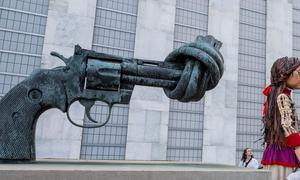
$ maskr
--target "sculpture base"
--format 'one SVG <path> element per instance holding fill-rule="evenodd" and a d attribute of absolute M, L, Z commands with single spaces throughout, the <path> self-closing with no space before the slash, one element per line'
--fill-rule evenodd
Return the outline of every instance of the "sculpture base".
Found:
<path fill-rule="evenodd" d="M 62 161 L 58 160 L 52 161 L 38 160 L 38 161 L 25 164 L 0 164 L 0 180 L 61 180 L 59 179 L 68 180 L 137 180 L 181 180 L 185 179 L 192 180 L 231 180 L 235 179 L 252 180 L 271 180 L 271 172 L 263 170 L 255 170 L 243 168 L 239 168 L 232 166 L 213 164 L 206 164 L 186 162 L 160 161 Z"/>
<path fill-rule="evenodd" d="M 26 164 L 35 163 L 35 160 L 10 160 L 4 159 L 6 160 L 0 159 L 0 164 Z"/>

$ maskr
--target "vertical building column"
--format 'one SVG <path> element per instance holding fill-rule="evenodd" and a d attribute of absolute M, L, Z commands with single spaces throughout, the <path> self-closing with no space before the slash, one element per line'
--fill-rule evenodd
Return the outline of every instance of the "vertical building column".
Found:
<path fill-rule="evenodd" d="M 274 61 L 281 57 L 288 56 L 288 57 L 292 56 L 293 46 L 293 32 L 292 3 L 288 0 L 276 1 L 278 0 L 267 0 L 267 26 L 266 49 L 266 83 L 269 84 L 270 82 L 270 72 L 272 65 Z"/>
<path fill-rule="evenodd" d="M 225 61 L 225 71 L 223 76 L 216 88 L 207 92 L 205 96 L 204 119 L 203 150 L 203 162 L 208 163 L 235 164 L 236 138 L 237 93 L 238 71 L 238 44 L 239 22 L 239 0 L 227 0 L 229 1 L 210 0 L 208 20 L 208 34 L 212 35 L 219 40 L 223 42 L 223 45 L 221 51 Z"/>
<path fill-rule="evenodd" d="M 130 104 L 129 111 L 128 130 L 126 152 L 126 159 L 143 160 L 165 160 L 166 158 L 169 111 L 169 99 L 164 94 L 163 90 L 160 88 L 155 88 L 136 86 L 134 89 Z M 135 51 L 135 58 L 158 60 L 163 61 L 164 59 L 173 49 L 174 24 L 175 20 L 175 7 L 176 1 L 163 0 L 159 1 L 147 0 L 139 0 L 138 15 L 136 32 Z"/>
<path fill-rule="evenodd" d="M 56 51 L 67 57 L 72 56 L 74 51 L 74 46 L 77 44 L 84 48 L 91 49 L 92 45 L 93 32 L 96 4 L 96 0 L 61 0 L 57 1 L 49 0 L 49 8 L 46 29 L 43 52 L 42 68 L 51 68 L 65 64 L 57 58 L 50 56 L 50 51 Z M 82 129 L 74 126 L 67 120 L 66 115 L 56 109 L 51 109 L 44 113 L 40 118 L 37 125 L 36 140 L 36 144 L 37 158 L 58 158 L 79 159 L 82 133 Z M 84 112 L 83 108 L 79 106 L 70 111 L 71 116 L 82 122 L 84 116 Z"/>

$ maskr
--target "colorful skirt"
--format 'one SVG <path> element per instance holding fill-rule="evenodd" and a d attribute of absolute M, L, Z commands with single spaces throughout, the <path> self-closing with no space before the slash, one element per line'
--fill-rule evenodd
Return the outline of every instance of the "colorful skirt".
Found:
<path fill-rule="evenodd" d="M 262 159 L 261 164 L 266 165 L 280 165 L 282 166 L 294 168 L 297 167 L 298 160 L 293 149 L 289 147 L 277 145 L 278 144 L 270 144 L 272 145 L 268 145 L 266 149 L 264 151 Z"/>

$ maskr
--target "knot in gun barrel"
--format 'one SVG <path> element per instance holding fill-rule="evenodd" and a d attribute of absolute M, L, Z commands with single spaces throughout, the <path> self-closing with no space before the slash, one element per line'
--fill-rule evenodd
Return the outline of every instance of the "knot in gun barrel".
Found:
<path fill-rule="evenodd" d="M 186 44 L 176 49 L 172 52 L 166 57 L 165 62 L 176 63 L 184 63 L 185 65 L 184 69 L 178 82 L 175 88 L 164 88 L 165 93 L 169 98 L 178 100 L 182 102 L 197 101 L 201 99 L 204 95 L 206 91 L 215 88 L 223 74 L 224 68 L 224 61 L 222 56 L 219 50 L 223 44 L 212 36 L 198 36 L 194 42 Z"/>

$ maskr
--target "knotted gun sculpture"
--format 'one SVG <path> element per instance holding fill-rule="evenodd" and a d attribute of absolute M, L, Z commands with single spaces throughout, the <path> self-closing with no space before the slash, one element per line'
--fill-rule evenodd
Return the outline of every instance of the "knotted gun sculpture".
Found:
<path fill-rule="evenodd" d="M 65 62 L 66 66 L 49 69 L 43 69 L 37 70 L 26 79 L 10 90 L 0 101 L 0 160 L 5 161 L 26 161 L 35 159 L 35 129 L 38 117 L 46 110 L 52 108 L 57 108 L 64 112 L 67 112 L 67 116 L 71 123 L 80 127 L 95 128 L 100 127 L 105 125 L 109 119 L 113 104 L 128 104 L 130 100 L 134 85 L 140 85 L 158 87 L 162 87 L 165 93 L 169 98 L 178 100 L 182 102 L 197 101 L 201 99 L 204 95 L 206 90 L 210 90 L 216 86 L 223 73 L 223 58 L 219 51 L 222 43 L 211 36 L 198 36 L 195 42 L 184 45 L 170 53 L 163 62 L 135 59 L 128 59 L 83 49 L 78 46 L 75 47 L 74 55 L 70 58 L 66 58 L 54 51 L 50 54 L 57 57 Z M 85 125 L 76 124 L 69 116 L 69 108 L 74 101 L 78 101 L 84 106 L 87 117 L 93 124 Z M 109 108 L 109 115 L 104 123 L 100 123 L 94 120 L 90 115 L 90 110 L 96 101 L 102 101 L 108 104 Z"/>

